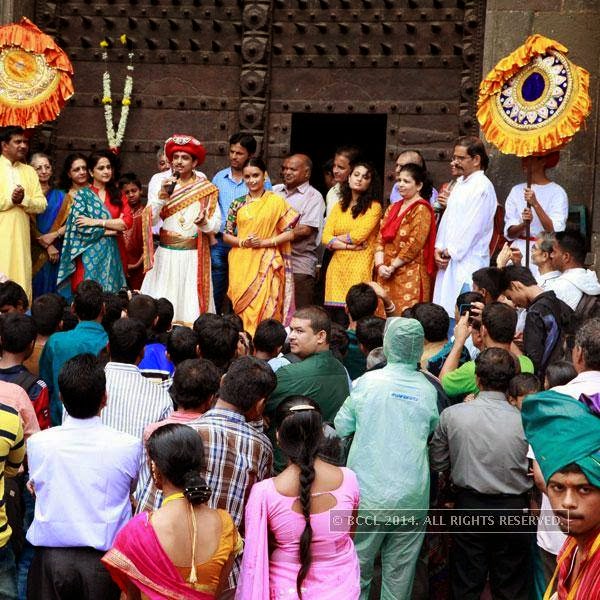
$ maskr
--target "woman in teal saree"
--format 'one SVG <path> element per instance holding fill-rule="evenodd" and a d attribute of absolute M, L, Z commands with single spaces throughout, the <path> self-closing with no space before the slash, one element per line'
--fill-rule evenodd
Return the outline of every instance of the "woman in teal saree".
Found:
<path fill-rule="evenodd" d="M 106 227 L 113 218 L 102 201 L 88 186 L 88 173 L 85 155 L 71 154 L 65 160 L 65 170 L 72 183 L 69 193 L 73 199 L 67 222 L 58 271 L 58 292 L 69 299 L 82 280 L 93 280 L 98 282 L 106 292 L 115 292 L 125 286 L 126 282 L 120 257 L 116 238 Z"/>

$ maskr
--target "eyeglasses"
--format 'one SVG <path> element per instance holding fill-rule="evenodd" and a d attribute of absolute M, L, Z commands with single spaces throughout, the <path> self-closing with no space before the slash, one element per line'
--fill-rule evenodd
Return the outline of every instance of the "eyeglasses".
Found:
<path fill-rule="evenodd" d="M 454 155 L 451 157 L 451 161 L 458 162 L 462 162 L 465 160 L 472 158 L 468 155 L 464 156 L 460 156 Z"/>

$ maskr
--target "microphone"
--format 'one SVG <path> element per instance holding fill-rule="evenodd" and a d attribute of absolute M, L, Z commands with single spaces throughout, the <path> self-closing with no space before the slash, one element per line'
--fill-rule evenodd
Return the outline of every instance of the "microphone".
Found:
<path fill-rule="evenodd" d="M 176 186 L 178 180 L 180 176 L 180 172 L 174 172 L 172 176 L 176 179 L 169 186 L 166 190 L 169 196 L 172 195 L 173 192 Z"/>

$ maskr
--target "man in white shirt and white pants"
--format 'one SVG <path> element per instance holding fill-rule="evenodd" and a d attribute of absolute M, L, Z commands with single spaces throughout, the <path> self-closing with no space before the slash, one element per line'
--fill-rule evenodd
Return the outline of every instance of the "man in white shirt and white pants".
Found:
<path fill-rule="evenodd" d="M 470 290 L 472 273 L 481 268 L 489 266 L 489 244 L 492 237 L 497 200 L 493 185 L 484 173 L 489 161 L 483 142 L 475 136 L 465 136 L 458 139 L 455 143 L 451 162 L 460 175 L 449 196 L 446 210 L 441 220 L 435 243 L 435 261 L 438 268 L 433 297 L 433 302 L 444 307 L 453 322 L 456 297 L 462 292 Z"/>

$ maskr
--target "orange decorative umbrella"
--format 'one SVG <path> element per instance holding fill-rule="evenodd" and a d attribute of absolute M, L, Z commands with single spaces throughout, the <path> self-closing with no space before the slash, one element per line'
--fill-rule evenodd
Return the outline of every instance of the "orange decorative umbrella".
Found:
<path fill-rule="evenodd" d="M 536 34 L 527 38 L 524 44 L 499 62 L 480 84 L 477 117 L 486 139 L 504 153 L 524 157 L 546 154 L 561 149 L 578 132 L 591 110 L 591 100 L 589 94 L 589 72 L 566 59 L 567 48 L 557 41 Z M 531 169 L 529 165 L 527 186 L 531 188 Z M 529 244 L 526 244 L 526 264 L 529 265 Z M 531 237 L 528 222 L 526 236 Z"/>
<path fill-rule="evenodd" d="M 19 125 L 25 128 L 32 128 L 40 124 L 56 119 L 65 103 L 74 93 L 72 79 L 73 69 L 70 61 L 66 54 L 55 42 L 52 37 L 44 33 L 24 16 L 18 24 L 11 24 L 0 27 L 0 125 Z"/>

